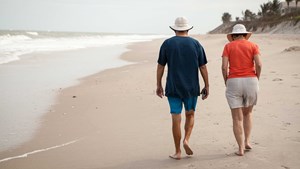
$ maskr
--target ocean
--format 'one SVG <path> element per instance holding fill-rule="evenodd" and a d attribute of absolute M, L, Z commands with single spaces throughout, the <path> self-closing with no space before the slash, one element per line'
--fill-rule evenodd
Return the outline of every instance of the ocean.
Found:
<path fill-rule="evenodd" d="M 157 38 L 163 37 L 163 35 L 143 35 L 121 34 L 88 33 L 52 32 L 41 32 L 19 31 L 0 31 L 0 64 L 6 63 L 14 61 L 19 60 L 21 55 L 34 52 L 45 51 L 61 51 L 78 49 L 90 47 L 95 47 L 112 46 L 126 44 L 134 42 L 148 41 Z"/>
<path fill-rule="evenodd" d="M 42 122 L 40 117 L 48 112 L 51 105 L 55 104 L 55 97 L 62 89 L 79 83 L 79 79 L 107 69 L 133 64 L 120 59 L 120 55 L 128 50 L 126 46 L 132 43 L 150 41 L 159 38 L 164 38 L 168 36 L 164 35 L 145 35 L 123 34 L 87 33 L 57 32 L 16 31 L 0 31 L 0 134 L 0 151 L 4 151 L 22 144 L 23 143 L 30 140 Z"/>

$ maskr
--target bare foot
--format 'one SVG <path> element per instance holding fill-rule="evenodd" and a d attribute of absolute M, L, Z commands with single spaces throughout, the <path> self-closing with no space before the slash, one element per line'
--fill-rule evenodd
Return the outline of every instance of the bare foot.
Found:
<path fill-rule="evenodd" d="M 180 160 L 181 158 L 181 157 L 180 153 L 177 153 L 173 155 L 169 155 L 169 157 L 176 160 Z"/>
<path fill-rule="evenodd" d="M 245 150 L 249 151 L 253 148 L 249 145 L 251 144 L 246 144 L 245 149 Z"/>
<path fill-rule="evenodd" d="M 238 152 L 235 152 L 235 154 L 239 156 L 243 156 L 244 154 L 244 149 L 240 149 L 240 147 Z"/>
<path fill-rule="evenodd" d="M 183 146 L 185 150 L 187 155 L 193 155 L 193 152 L 189 146 L 187 142 L 184 142 Z"/>
<path fill-rule="evenodd" d="M 234 153 L 238 156 L 243 156 L 244 154 L 240 152 L 236 152 Z"/>

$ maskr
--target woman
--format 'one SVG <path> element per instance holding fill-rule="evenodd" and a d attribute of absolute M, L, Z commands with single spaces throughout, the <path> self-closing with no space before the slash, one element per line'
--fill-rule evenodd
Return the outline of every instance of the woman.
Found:
<path fill-rule="evenodd" d="M 231 111 L 233 122 L 233 129 L 236 140 L 240 149 L 235 153 L 238 155 L 243 157 L 245 150 L 253 149 L 250 144 L 250 137 L 252 125 L 252 111 L 253 107 L 257 102 L 257 96 L 259 88 L 258 85 L 258 81 L 260 77 L 262 65 L 260 58 L 259 50 L 257 45 L 249 41 L 248 40 L 252 33 L 251 32 L 247 32 L 245 26 L 241 24 L 238 24 L 233 27 L 232 33 L 228 34 L 227 37 L 230 43 L 226 44 L 223 51 L 222 60 L 222 72 L 224 80 L 226 87 L 226 97 Z"/>

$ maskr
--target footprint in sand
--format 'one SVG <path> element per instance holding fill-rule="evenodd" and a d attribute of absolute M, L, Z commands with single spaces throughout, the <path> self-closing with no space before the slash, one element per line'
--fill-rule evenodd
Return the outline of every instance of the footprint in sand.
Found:
<path fill-rule="evenodd" d="M 300 138 L 298 137 L 289 137 L 285 138 L 291 141 L 295 141 L 294 142 L 300 143 Z"/>
<path fill-rule="evenodd" d="M 283 51 L 286 52 L 299 51 L 300 51 L 300 46 L 293 46 L 288 48 L 287 48 Z"/>
<path fill-rule="evenodd" d="M 281 165 L 282 168 L 286 169 L 290 169 L 291 168 L 284 165 Z"/>
<path fill-rule="evenodd" d="M 274 115 L 269 116 L 273 118 L 278 118 L 278 116 Z"/>
<path fill-rule="evenodd" d="M 298 74 L 292 74 L 292 76 L 296 79 L 300 79 L 300 76 L 299 78 Z"/>
<path fill-rule="evenodd" d="M 188 164 L 188 169 L 195 169 L 196 168 L 194 164 L 190 164 L 189 166 Z"/>
<path fill-rule="evenodd" d="M 282 81 L 284 80 L 280 78 L 277 78 L 273 79 L 273 81 Z"/>
<path fill-rule="evenodd" d="M 291 123 L 289 122 L 283 122 L 282 126 L 283 125 L 285 127 L 287 127 L 291 125 Z"/>

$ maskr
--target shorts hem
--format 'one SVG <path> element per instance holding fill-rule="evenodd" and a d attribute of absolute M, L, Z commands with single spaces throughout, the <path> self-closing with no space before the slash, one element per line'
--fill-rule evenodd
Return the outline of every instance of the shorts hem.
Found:
<path fill-rule="evenodd" d="M 185 110 L 185 112 L 194 111 L 195 113 L 195 109 L 193 108 L 189 110 Z"/>
<path fill-rule="evenodd" d="M 257 104 L 251 104 L 253 105 L 250 104 L 248 105 L 234 106 L 230 106 L 229 105 L 230 109 L 243 108 L 250 107 L 251 106 L 255 106 Z"/>
<path fill-rule="evenodd" d="M 181 112 L 170 112 L 170 114 L 181 114 Z"/>

